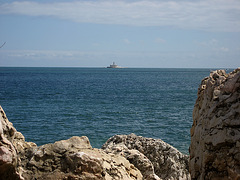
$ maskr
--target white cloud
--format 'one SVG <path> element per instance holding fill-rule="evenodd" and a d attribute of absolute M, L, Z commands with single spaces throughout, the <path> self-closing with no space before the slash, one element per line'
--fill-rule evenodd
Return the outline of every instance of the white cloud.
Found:
<path fill-rule="evenodd" d="M 144 0 L 138 1 L 130 1 L 132 2 L 121 0 L 114 1 L 108 0 L 104 0 L 102 1 L 85 1 L 61 2 L 43 3 L 28 1 L 23 1 L 25 2 L 18 1 L 11 3 L 5 3 L 0 5 L 0 14 L 17 14 L 33 16 L 51 16 L 83 23 L 117 24 L 139 26 L 170 26 L 187 29 L 198 29 L 210 31 L 219 31 L 240 32 L 240 0 L 209 0 L 187 1 L 188 0 L 180 1 L 175 0 L 169 1 Z"/>
<path fill-rule="evenodd" d="M 220 51 L 225 52 L 229 52 L 229 48 L 225 47 L 221 47 L 220 50 Z"/>
<path fill-rule="evenodd" d="M 165 43 L 166 41 L 164 39 L 160 38 L 156 38 L 155 41 L 157 43 Z"/>
<path fill-rule="evenodd" d="M 87 52 L 71 51 L 56 51 L 38 50 L 4 50 L 6 51 L 2 51 L 1 53 L 3 56 L 10 57 L 25 59 L 39 59 L 43 58 L 50 59 L 60 58 L 64 59 L 68 58 L 69 59 L 73 58 L 77 58 L 81 56 L 83 56 L 87 54 Z"/>
<path fill-rule="evenodd" d="M 128 39 L 126 38 L 122 40 L 124 41 L 123 42 L 126 44 L 130 44 L 132 42 Z"/>
<path fill-rule="evenodd" d="M 225 53 L 230 51 L 230 49 L 228 47 L 222 46 L 222 43 L 215 39 L 210 39 L 210 40 L 197 43 L 199 45 L 204 48 L 208 51 L 211 50 L 209 51 L 218 52 L 223 52 Z"/>
<path fill-rule="evenodd" d="M 212 47 L 214 47 L 218 45 L 218 40 L 214 39 L 210 39 L 210 40 L 201 42 L 196 44 L 200 44 L 198 45 L 209 48 Z"/>

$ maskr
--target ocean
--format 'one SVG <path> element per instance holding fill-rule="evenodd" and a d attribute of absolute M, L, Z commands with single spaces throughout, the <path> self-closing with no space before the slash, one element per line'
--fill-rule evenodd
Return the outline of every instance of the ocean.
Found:
<path fill-rule="evenodd" d="M 203 78 L 209 75 L 210 69 L 194 69 L 128 68 L 115 69 L 103 68 L 26 68 L 0 67 L 0 104 L 5 111 L 9 120 L 13 123 L 14 127 L 24 135 L 26 140 L 34 142 L 38 145 L 41 145 L 76 136 L 87 136 L 90 142 L 93 147 L 99 148 L 112 136 L 118 134 L 127 134 L 134 133 L 141 136 L 161 139 L 187 155 L 190 142 L 190 129 L 192 125 L 192 112 L 197 96 L 197 90 Z"/>

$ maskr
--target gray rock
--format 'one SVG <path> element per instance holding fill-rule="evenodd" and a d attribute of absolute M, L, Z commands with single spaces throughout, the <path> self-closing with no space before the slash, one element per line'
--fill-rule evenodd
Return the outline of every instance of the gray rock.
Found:
<path fill-rule="evenodd" d="M 112 137 L 103 145 L 102 149 L 108 152 L 112 152 L 119 153 L 125 157 L 139 169 L 142 173 L 145 178 L 149 176 L 153 179 L 157 179 L 160 178 L 166 180 L 175 179 L 173 180 L 180 179 L 190 179 L 190 175 L 188 169 L 188 156 L 183 154 L 173 147 L 159 139 L 145 138 L 146 137 L 136 136 L 134 133 L 129 135 L 116 135 Z"/>
<path fill-rule="evenodd" d="M 110 153 L 117 154 L 124 157 L 138 169 L 140 170 L 142 174 L 144 179 L 153 180 L 160 180 L 160 178 L 155 174 L 153 165 L 152 164 L 150 160 L 143 154 L 138 151 L 139 150 L 131 149 L 131 150 L 127 148 L 124 144 L 113 144 L 115 145 L 110 144 L 110 145 L 103 147 L 104 151 L 109 154 Z"/>

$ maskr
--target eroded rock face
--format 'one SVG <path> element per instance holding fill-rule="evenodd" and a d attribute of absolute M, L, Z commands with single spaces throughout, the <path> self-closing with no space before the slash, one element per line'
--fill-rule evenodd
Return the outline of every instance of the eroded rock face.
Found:
<path fill-rule="evenodd" d="M 193 112 L 193 124 L 191 130 L 190 160 L 190 171 L 192 179 L 240 179 L 240 68 L 239 68 L 228 74 L 223 70 L 212 71 L 209 77 L 203 79 L 198 91 L 198 97 Z"/>
<path fill-rule="evenodd" d="M 112 152 L 116 154 L 119 154 L 125 157 L 141 171 L 145 179 L 160 179 L 160 178 L 165 180 L 190 179 L 188 168 L 188 156 L 183 154 L 173 147 L 159 139 L 145 138 L 146 137 L 136 136 L 134 133 L 129 135 L 116 135 L 112 137 L 104 144 L 102 148 L 107 152 Z"/>

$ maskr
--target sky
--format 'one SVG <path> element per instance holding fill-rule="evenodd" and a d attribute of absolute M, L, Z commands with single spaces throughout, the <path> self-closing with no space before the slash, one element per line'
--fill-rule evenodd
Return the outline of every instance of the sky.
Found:
<path fill-rule="evenodd" d="M 235 68 L 240 67 L 240 0 L 73 0 L 38 0 L 28 1 L 0 0 L 0 46 L 4 44 L 0 49 L 0 66 L 19 67 L 105 67 L 109 65 L 114 61 L 120 66 L 124 67 L 157 68 Z"/>

